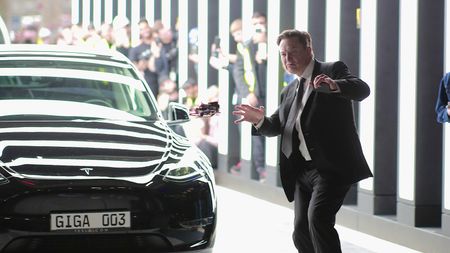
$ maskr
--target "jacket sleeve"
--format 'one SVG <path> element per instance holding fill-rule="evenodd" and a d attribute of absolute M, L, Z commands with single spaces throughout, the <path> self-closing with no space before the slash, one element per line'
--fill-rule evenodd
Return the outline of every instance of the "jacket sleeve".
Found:
<path fill-rule="evenodd" d="M 343 62 L 339 61 L 332 65 L 333 78 L 339 87 L 341 93 L 337 93 L 342 97 L 351 100 L 361 101 L 370 95 L 370 89 L 367 83 L 366 83 L 361 79 L 350 74 L 347 66 Z"/>
<path fill-rule="evenodd" d="M 437 116 L 437 120 L 440 124 L 441 123 L 449 122 L 449 117 L 447 111 L 447 105 L 449 101 L 446 90 L 450 77 L 450 73 L 447 73 L 442 79 L 440 83 L 438 95 L 436 103 L 435 109 Z"/>

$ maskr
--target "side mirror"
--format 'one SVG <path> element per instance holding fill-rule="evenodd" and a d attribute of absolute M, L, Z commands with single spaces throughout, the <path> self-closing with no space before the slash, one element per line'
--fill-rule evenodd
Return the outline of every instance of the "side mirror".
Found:
<path fill-rule="evenodd" d="M 190 120 L 188 108 L 184 105 L 179 103 L 173 102 L 172 101 L 169 105 L 168 110 L 168 123 L 171 124 L 178 124 L 187 122 Z"/>

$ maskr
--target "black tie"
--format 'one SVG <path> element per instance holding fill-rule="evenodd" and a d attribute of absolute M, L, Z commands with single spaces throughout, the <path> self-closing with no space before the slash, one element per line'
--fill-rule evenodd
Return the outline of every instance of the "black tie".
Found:
<path fill-rule="evenodd" d="M 301 78 L 297 89 L 297 93 L 295 98 L 291 106 L 287 120 L 284 129 L 282 140 L 282 145 L 281 150 L 288 159 L 292 153 L 293 147 L 293 143 L 299 144 L 298 136 L 293 136 L 296 120 L 302 99 L 304 91 L 304 84 L 306 80 L 305 78 Z M 292 139 L 296 137 L 296 140 Z"/>

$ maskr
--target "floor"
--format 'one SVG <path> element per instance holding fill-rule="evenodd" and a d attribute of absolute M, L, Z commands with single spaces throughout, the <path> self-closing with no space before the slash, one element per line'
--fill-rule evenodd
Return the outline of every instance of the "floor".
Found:
<path fill-rule="evenodd" d="M 224 187 L 217 186 L 218 202 L 218 220 L 216 242 L 214 249 L 214 253 L 248 253 L 252 252 L 265 253 L 297 253 L 291 239 L 293 216 L 293 212 L 291 209 L 262 200 L 253 197 Z M 421 253 L 350 229 L 341 226 L 335 226 L 340 235 L 343 253 Z"/>

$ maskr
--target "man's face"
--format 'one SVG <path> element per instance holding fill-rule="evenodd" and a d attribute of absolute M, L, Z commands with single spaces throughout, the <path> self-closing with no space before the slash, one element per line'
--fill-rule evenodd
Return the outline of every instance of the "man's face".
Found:
<path fill-rule="evenodd" d="M 264 17 L 259 17 L 255 18 L 251 18 L 253 19 L 251 21 L 255 31 L 256 31 L 256 29 L 263 27 L 265 28 L 266 24 L 266 18 Z"/>
<path fill-rule="evenodd" d="M 148 24 L 144 23 L 140 23 L 139 25 L 139 29 L 140 37 L 143 38 L 147 38 L 151 36 L 151 28 Z"/>
<path fill-rule="evenodd" d="M 233 31 L 232 35 L 235 41 L 236 42 L 238 43 L 243 41 L 242 34 L 242 30 L 238 30 L 234 32 Z"/>
<path fill-rule="evenodd" d="M 312 49 L 308 46 L 306 47 L 301 44 L 297 38 L 288 38 L 281 40 L 279 46 L 280 54 L 283 65 L 286 71 L 292 74 L 301 75 L 311 60 L 312 58 Z"/>

